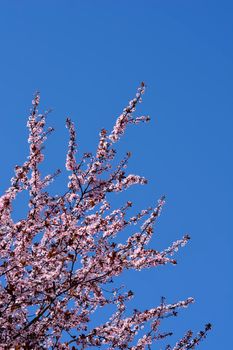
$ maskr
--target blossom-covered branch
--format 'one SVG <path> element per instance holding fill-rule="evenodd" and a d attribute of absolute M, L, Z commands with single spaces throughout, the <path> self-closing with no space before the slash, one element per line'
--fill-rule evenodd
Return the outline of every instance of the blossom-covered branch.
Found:
<path fill-rule="evenodd" d="M 86 153 L 77 160 L 77 143 L 74 123 L 68 117 L 66 123 L 69 133 L 69 141 L 66 159 L 66 166 L 69 176 L 66 193 L 54 196 L 48 193 L 47 187 L 61 171 L 42 177 L 40 167 L 44 159 L 43 145 L 52 128 L 45 129 L 46 125 L 47 113 L 39 114 L 40 95 L 36 92 L 27 125 L 29 130 L 29 156 L 23 164 L 15 166 L 15 174 L 11 181 L 11 185 L 0 198 L 0 349 L 30 350 L 49 349 L 81 349 L 100 348 L 141 350 L 169 336 L 172 332 L 160 333 L 159 326 L 163 319 L 177 314 L 177 309 L 186 307 L 193 302 L 192 298 L 172 304 L 163 304 L 146 311 L 136 311 L 130 316 L 126 316 L 126 303 L 134 296 L 132 291 L 127 292 L 112 286 L 116 276 L 120 275 L 124 270 L 149 268 L 169 263 L 176 264 L 173 254 L 190 239 L 188 234 L 162 251 L 147 248 L 153 233 L 153 228 L 160 214 L 165 201 L 163 196 L 154 208 L 147 208 L 133 215 L 129 215 L 133 203 L 129 200 L 121 208 L 113 209 L 109 194 L 123 191 L 136 184 L 147 184 L 146 179 L 142 176 L 127 173 L 127 167 L 130 155 L 129 151 L 115 168 L 113 161 L 117 151 L 113 147 L 123 134 L 129 124 L 149 120 L 148 116 L 134 117 L 135 110 L 145 90 L 145 84 L 141 83 L 136 95 L 118 118 L 110 135 L 104 128 L 100 133 L 100 137 L 95 154 Z M 29 196 L 27 216 L 19 221 L 13 219 L 12 204 L 18 194 L 23 191 L 28 192 Z M 195 338 L 189 331 L 176 345 L 172 350 L 193 349 L 204 338 L 209 326 Z M 108 321 L 92 328 L 92 315 L 99 308 L 105 309 L 109 305 L 115 306 L 116 310 Z M 126 242 L 119 243 L 118 234 L 126 228 L 131 231 Z M 141 336 L 140 331 L 146 323 L 150 323 L 150 330 Z"/>

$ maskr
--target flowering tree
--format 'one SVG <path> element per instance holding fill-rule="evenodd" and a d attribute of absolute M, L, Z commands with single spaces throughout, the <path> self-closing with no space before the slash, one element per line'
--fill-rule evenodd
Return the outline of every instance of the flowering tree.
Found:
<path fill-rule="evenodd" d="M 149 116 L 134 117 L 135 106 L 140 102 L 146 86 L 142 83 L 133 99 L 118 118 L 112 132 L 108 134 L 106 130 L 102 129 L 95 156 L 86 152 L 78 163 L 75 157 L 77 149 L 75 128 L 71 120 L 67 119 L 66 123 L 70 136 L 65 168 L 70 172 L 67 192 L 61 195 L 52 196 L 45 189 L 58 173 L 42 177 L 39 166 L 44 157 L 42 152 L 43 144 L 52 128 L 45 130 L 46 114 L 38 114 L 40 96 L 36 93 L 28 122 L 30 153 L 28 158 L 23 165 L 15 167 L 15 175 L 11 181 L 11 186 L 0 198 L 0 329 L 0 349 L 86 349 L 93 348 L 142 350 L 172 333 L 161 333 L 158 328 L 165 317 L 176 315 L 179 308 L 185 307 L 194 302 L 192 298 L 172 304 L 167 304 L 163 298 L 159 306 L 145 311 L 135 310 L 131 315 L 126 317 L 126 302 L 133 297 L 133 292 L 114 287 L 114 277 L 120 275 L 126 268 L 139 270 L 169 263 L 177 264 L 172 255 L 190 239 L 187 235 L 162 251 L 146 248 L 153 232 L 153 227 L 164 204 L 164 196 L 159 200 L 156 208 L 143 210 L 136 215 L 128 218 L 127 214 L 132 204 L 129 200 L 122 208 L 111 210 L 108 196 L 109 192 L 120 192 L 136 184 L 146 184 L 146 178 L 135 175 L 126 175 L 126 169 L 130 154 L 129 152 L 114 170 L 111 165 L 117 151 L 112 147 L 124 133 L 127 125 L 149 121 Z M 195 336 L 190 330 L 172 347 L 168 344 L 166 350 L 193 349 L 203 339 L 210 328 L 209 323 L 206 328 Z M 23 191 L 29 191 L 29 208 L 26 218 L 16 222 L 12 219 L 12 204 L 18 194 Z M 115 310 L 109 320 L 95 327 L 91 325 L 91 317 L 97 308 L 104 308 L 108 305 L 115 305 Z M 132 232 L 125 243 L 117 243 L 115 238 L 120 231 L 136 225 L 140 227 Z M 149 324 L 148 331 L 141 335 L 144 324 Z"/>

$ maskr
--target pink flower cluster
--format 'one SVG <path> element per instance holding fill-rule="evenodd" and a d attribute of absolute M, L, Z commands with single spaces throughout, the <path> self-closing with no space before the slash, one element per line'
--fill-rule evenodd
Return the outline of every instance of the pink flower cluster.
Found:
<path fill-rule="evenodd" d="M 119 116 L 113 129 L 113 130 L 109 136 L 109 139 L 113 142 L 115 142 L 119 140 L 120 136 L 124 134 L 127 124 L 132 123 L 136 124 L 140 122 L 146 122 L 150 120 L 149 116 L 146 116 L 134 117 L 133 114 L 135 112 L 137 104 L 142 102 L 142 95 L 144 94 L 145 90 L 145 86 L 144 82 L 142 82 L 140 87 L 139 87 L 135 97 L 134 99 L 130 100 L 128 106 L 124 109 L 122 114 Z"/>
<path fill-rule="evenodd" d="M 38 111 L 40 96 L 36 94 L 28 121 L 30 150 L 28 158 L 24 164 L 15 168 L 15 175 L 11 181 L 11 185 L 0 198 L 0 349 L 4 350 L 81 349 L 99 348 L 141 350 L 149 347 L 152 343 L 168 337 L 171 333 L 159 333 L 159 327 L 164 318 L 177 315 L 177 309 L 186 307 L 193 302 L 192 298 L 172 304 L 166 304 L 164 300 L 159 306 L 145 311 L 135 311 L 130 317 L 126 316 L 126 302 L 133 297 L 133 291 L 125 292 L 118 288 L 112 288 L 113 279 L 127 269 L 143 269 L 176 262 L 172 255 L 190 239 L 187 235 L 162 251 L 146 248 L 153 234 L 153 228 L 164 204 L 164 196 L 160 199 L 155 209 L 148 208 L 127 218 L 133 204 L 128 200 L 124 206 L 113 210 L 109 201 L 109 193 L 122 191 L 136 184 L 146 184 L 145 177 L 125 173 L 130 155 L 129 151 L 115 169 L 112 169 L 112 161 L 116 153 L 113 143 L 119 140 L 128 124 L 148 120 L 148 117 L 133 117 L 133 113 L 146 87 L 142 82 L 135 97 L 124 110 L 109 136 L 106 130 L 100 132 L 100 139 L 95 156 L 85 153 L 78 163 L 75 157 L 77 150 L 76 135 L 74 125 L 69 118 L 66 123 L 70 136 L 66 161 L 66 168 L 70 173 L 66 192 L 61 195 L 52 196 L 45 189 L 52 180 L 59 174 L 60 170 L 43 178 L 40 171 L 40 164 L 43 160 L 43 145 L 52 128 L 46 129 L 46 114 L 40 115 Z M 28 212 L 25 218 L 18 221 L 13 220 L 12 204 L 18 194 L 23 191 L 29 192 Z M 193 349 L 207 333 L 211 326 L 206 326 L 206 330 L 194 338 L 190 331 L 176 344 L 173 350 Z M 98 309 L 104 309 L 109 305 L 115 306 L 116 311 L 109 320 L 96 327 L 92 327 L 92 315 Z M 120 243 L 115 237 L 126 228 L 133 230 L 125 243 Z M 149 331 L 140 337 L 140 331 L 148 321 L 151 325 Z M 142 220 L 144 220 L 141 226 L 134 230 L 134 226 Z"/>

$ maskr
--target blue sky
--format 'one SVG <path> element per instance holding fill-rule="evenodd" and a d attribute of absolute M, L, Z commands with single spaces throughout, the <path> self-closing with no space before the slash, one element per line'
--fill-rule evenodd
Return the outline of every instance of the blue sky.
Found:
<path fill-rule="evenodd" d="M 2 1 L 0 5 L 0 94 L 1 98 L 0 111 L 1 124 L 0 135 L 0 181 L 1 193 L 8 186 L 14 165 L 22 163 L 27 153 L 27 132 L 25 125 L 33 93 L 37 89 L 41 90 L 42 108 L 53 108 L 49 123 L 56 128 L 56 132 L 47 142 L 45 171 L 49 172 L 64 165 L 67 137 L 67 131 L 64 126 L 67 114 L 76 122 L 80 151 L 94 151 L 99 131 L 103 126 L 110 130 L 116 117 L 134 94 L 137 86 L 143 79 L 149 87 L 138 112 L 151 115 L 150 124 L 130 128 L 119 145 L 119 155 L 128 150 L 133 153 L 129 171 L 147 176 L 149 185 L 129 191 L 128 198 L 133 200 L 137 209 L 154 203 L 160 195 L 166 194 L 167 202 L 152 242 L 152 247 L 163 248 L 188 231 L 193 240 L 178 255 L 178 265 L 125 275 L 125 284 L 136 292 L 134 305 L 143 309 L 157 305 L 164 294 L 170 303 L 193 295 L 197 302 L 188 309 L 180 313 L 179 319 L 169 320 L 165 329 L 174 329 L 178 337 L 186 329 L 198 330 L 207 322 L 213 322 L 213 331 L 199 349 L 228 349 L 231 343 L 232 305 L 232 191 L 232 111 L 233 1 L 182 0 L 144 0 L 42 1 Z M 58 180 L 57 189 L 63 188 L 62 181 Z M 19 216 L 23 214 L 23 209 L 19 208 Z"/>

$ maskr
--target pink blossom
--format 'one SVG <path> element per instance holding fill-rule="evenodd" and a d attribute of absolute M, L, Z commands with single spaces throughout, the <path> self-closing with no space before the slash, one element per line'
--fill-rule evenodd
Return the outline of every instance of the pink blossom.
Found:
<path fill-rule="evenodd" d="M 32 109 L 27 124 L 29 131 L 29 156 L 23 164 L 15 167 L 15 174 L 11 181 L 11 185 L 0 198 L 0 349 L 24 350 L 29 349 L 68 349 L 72 350 L 97 348 L 141 350 L 172 334 L 158 332 L 162 320 L 169 316 L 176 316 L 178 309 L 188 307 L 195 300 L 191 298 L 168 305 L 163 299 L 159 306 L 143 311 L 135 310 L 130 316 L 126 316 L 126 304 L 133 296 L 133 292 L 118 288 L 114 281 L 125 270 L 150 268 L 169 263 L 176 264 L 173 256 L 179 248 L 185 245 L 189 239 L 188 234 L 161 252 L 147 246 L 152 237 L 154 228 L 165 202 L 162 196 L 155 208 L 144 209 L 137 213 L 129 214 L 133 204 L 130 200 L 117 209 L 110 202 L 109 193 L 123 191 L 136 184 L 147 184 L 146 179 L 140 175 L 126 174 L 130 151 L 115 168 L 112 161 L 117 153 L 112 144 L 117 142 L 124 133 L 128 124 L 149 120 L 146 116 L 134 117 L 135 108 L 140 101 L 146 86 L 142 83 L 135 96 L 117 119 L 110 136 L 104 128 L 101 132 L 95 156 L 86 153 L 77 161 L 76 156 L 77 151 L 76 134 L 73 122 L 68 118 L 66 123 L 69 133 L 68 151 L 66 158 L 66 168 L 69 172 L 67 191 L 60 195 L 52 195 L 44 189 L 60 174 L 59 170 L 42 178 L 40 170 L 41 164 L 44 160 L 43 145 L 52 128 L 46 129 L 46 114 L 38 114 L 40 98 L 38 93 L 34 96 Z M 194 349 L 206 335 L 210 328 L 209 324 L 195 338 L 190 330 L 176 343 L 172 350 Z M 24 219 L 14 221 L 13 202 L 21 191 L 27 191 L 29 195 L 28 212 Z M 92 314 L 98 309 L 104 310 L 107 305 L 115 306 L 115 311 L 109 320 L 95 327 L 91 325 Z M 118 237 L 125 228 L 131 229 L 129 236 L 120 244 Z M 148 322 L 150 330 L 138 338 L 138 333 Z M 141 227 L 134 228 L 143 219 Z M 65 333 L 68 340 L 63 339 Z M 166 349 L 172 349 L 170 345 Z"/>

